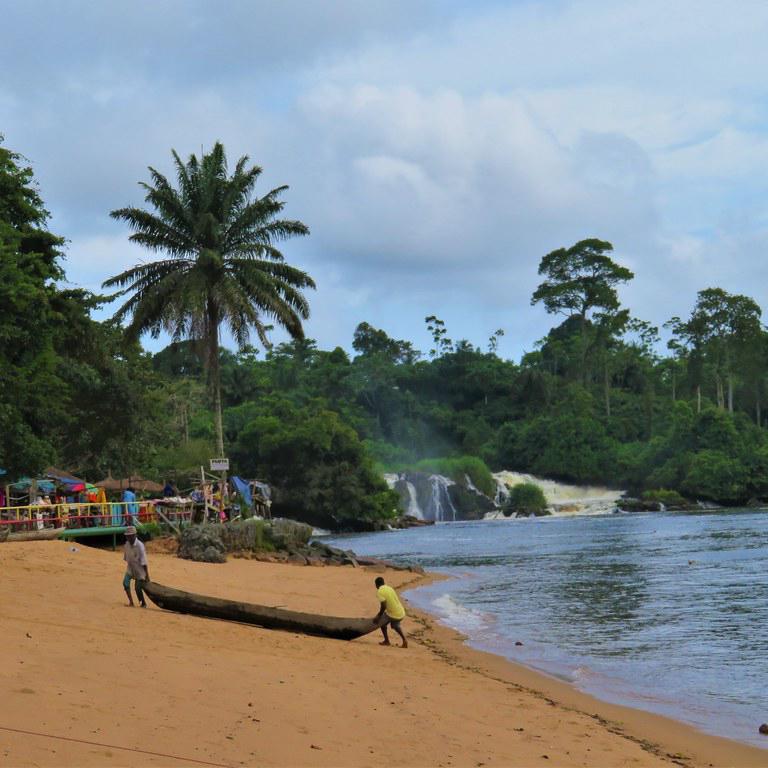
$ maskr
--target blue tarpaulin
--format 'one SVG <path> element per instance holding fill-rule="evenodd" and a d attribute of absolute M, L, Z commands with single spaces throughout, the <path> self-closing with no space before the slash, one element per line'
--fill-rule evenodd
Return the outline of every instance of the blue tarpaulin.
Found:
<path fill-rule="evenodd" d="M 232 476 L 231 478 L 236 490 L 249 508 L 253 506 L 253 502 L 250 490 L 249 484 L 241 478 L 237 476 Z"/>
<path fill-rule="evenodd" d="M 37 479 L 37 485 L 38 491 L 44 493 L 52 493 L 55 489 L 55 485 L 51 480 L 41 479 Z M 15 490 L 23 490 L 25 491 L 30 489 L 32 482 L 32 478 L 27 477 L 23 477 L 15 483 L 11 484 L 11 488 Z"/>

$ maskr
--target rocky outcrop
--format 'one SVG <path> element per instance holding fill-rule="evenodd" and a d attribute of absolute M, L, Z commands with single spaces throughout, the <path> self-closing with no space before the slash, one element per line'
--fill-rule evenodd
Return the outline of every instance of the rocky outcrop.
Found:
<path fill-rule="evenodd" d="M 310 566 L 368 566 L 422 572 L 418 567 L 396 565 L 385 561 L 358 558 L 353 551 L 336 548 L 317 540 L 311 540 L 312 529 L 308 525 L 287 519 L 268 521 L 251 519 L 232 523 L 195 525 L 184 528 L 179 539 L 177 556 L 201 562 L 224 563 L 229 555 L 236 558 Z"/>
<path fill-rule="evenodd" d="M 178 557 L 202 562 L 225 563 L 227 553 L 244 552 L 279 551 L 290 553 L 308 544 L 312 533 L 312 528 L 305 524 L 290 520 L 280 519 L 269 521 L 251 519 L 223 524 L 208 524 L 188 526 L 182 530 L 179 540 Z"/>
<path fill-rule="evenodd" d="M 496 506 L 492 500 L 477 490 L 456 483 L 448 487 L 448 492 L 453 505 L 459 513 L 459 519 L 466 520 L 472 520 L 483 519 L 486 513 L 496 510 Z"/>

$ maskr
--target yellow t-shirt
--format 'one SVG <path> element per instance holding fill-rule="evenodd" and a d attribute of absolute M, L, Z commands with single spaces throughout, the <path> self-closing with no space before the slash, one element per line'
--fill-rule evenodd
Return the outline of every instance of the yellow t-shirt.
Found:
<path fill-rule="evenodd" d="M 396 620 L 400 620 L 405 617 L 406 613 L 399 599 L 397 594 L 393 588 L 385 584 L 377 589 L 377 594 L 378 598 L 381 603 L 386 603 L 385 612 L 390 619 Z"/>

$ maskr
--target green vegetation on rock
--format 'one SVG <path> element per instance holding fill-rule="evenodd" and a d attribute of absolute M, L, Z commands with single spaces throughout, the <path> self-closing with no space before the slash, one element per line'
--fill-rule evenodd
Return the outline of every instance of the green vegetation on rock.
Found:
<path fill-rule="evenodd" d="M 518 515 L 532 516 L 540 516 L 549 514 L 547 510 L 547 501 L 541 488 L 537 485 L 533 483 L 521 483 L 512 487 L 509 498 L 504 510 L 507 515 L 514 513 Z"/>

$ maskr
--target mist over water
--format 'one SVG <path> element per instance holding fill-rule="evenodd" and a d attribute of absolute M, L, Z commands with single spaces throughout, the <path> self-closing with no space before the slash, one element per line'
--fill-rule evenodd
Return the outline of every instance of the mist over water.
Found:
<path fill-rule="evenodd" d="M 661 513 L 452 523 L 392 532 L 340 537 L 336 543 L 364 555 L 414 563 L 452 576 L 452 580 L 410 591 L 407 598 L 467 635 L 471 644 L 558 676 L 605 700 L 658 712 L 690 723 L 708 732 L 768 747 L 768 738 L 758 735 L 759 724 L 768 721 L 768 698 L 765 694 L 765 669 L 768 656 L 768 514 L 746 510 L 723 513 Z"/>

